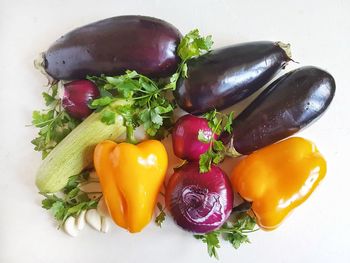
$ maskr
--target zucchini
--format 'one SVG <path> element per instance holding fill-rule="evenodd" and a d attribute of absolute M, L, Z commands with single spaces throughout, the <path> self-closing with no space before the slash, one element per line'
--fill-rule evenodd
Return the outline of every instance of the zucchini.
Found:
<path fill-rule="evenodd" d="M 70 176 L 75 175 L 91 165 L 93 160 L 93 152 L 96 145 L 103 140 L 115 140 L 126 131 L 123 118 L 121 115 L 116 114 L 115 123 L 110 125 L 101 122 L 101 115 L 105 110 L 112 109 L 108 107 L 99 112 L 93 113 L 80 124 L 55 147 L 43 161 L 37 172 L 36 179 L 36 184 L 40 192 L 47 193 L 52 193 L 61 190 L 66 184 Z M 113 103 L 113 106 L 121 105 L 125 105 L 128 103 L 122 100 Z"/>

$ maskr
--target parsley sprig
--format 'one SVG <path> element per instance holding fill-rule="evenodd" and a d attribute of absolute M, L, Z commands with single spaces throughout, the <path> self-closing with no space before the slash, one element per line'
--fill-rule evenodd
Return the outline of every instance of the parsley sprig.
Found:
<path fill-rule="evenodd" d="M 227 241 L 237 250 L 242 244 L 246 243 L 250 243 L 250 241 L 247 234 L 257 231 L 260 228 L 255 228 L 256 223 L 253 217 L 246 213 L 240 213 L 233 219 L 226 222 L 222 227 L 217 230 L 207 233 L 208 234 L 194 235 L 196 239 L 202 240 L 203 243 L 207 244 L 207 250 L 210 257 L 214 257 L 219 260 L 217 249 L 220 248 L 220 237 Z"/>
<path fill-rule="evenodd" d="M 89 178 L 89 172 L 83 172 L 81 173 L 70 177 L 66 185 L 62 190 L 62 192 L 54 194 L 52 193 L 39 193 L 45 197 L 42 201 L 42 206 L 43 208 L 51 211 L 54 217 L 58 222 L 60 228 L 69 216 L 76 216 L 80 214 L 84 210 L 92 209 L 97 207 L 98 202 L 102 195 L 102 193 L 97 193 L 100 195 L 99 198 L 93 200 L 89 196 L 90 193 L 84 192 L 80 186 L 88 182 L 92 182 Z"/>
<path fill-rule="evenodd" d="M 157 226 L 161 227 L 163 222 L 164 222 L 166 217 L 165 208 L 160 202 L 157 203 L 157 207 L 159 211 L 159 212 L 155 219 L 155 224 L 156 222 Z"/>
<path fill-rule="evenodd" d="M 194 29 L 185 35 L 180 42 L 177 48 L 177 53 L 181 60 L 181 62 L 178 67 L 177 71 L 171 76 L 170 81 L 167 86 L 174 90 L 177 82 L 180 77 L 184 78 L 188 78 L 188 72 L 187 61 L 202 55 L 211 50 L 213 43 L 211 35 L 205 37 L 201 37 L 198 29 Z"/>
<path fill-rule="evenodd" d="M 32 125 L 40 129 L 36 138 L 30 142 L 35 145 L 35 151 L 42 151 L 42 158 L 44 159 L 53 148 L 66 136 L 78 125 L 78 121 L 70 117 L 67 112 L 64 111 L 61 104 L 61 100 L 58 95 L 58 84 L 53 84 L 55 85 L 50 86 L 48 92 L 43 92 L 42 95 L 45 101 L 45 105 L 47 106 L 47 109 L 40 111 L 34 111 L 32 115 Z"/>
<path fill-rule="evenodd" d="M 209 143 L 210 145 L 209 149 L 204 153 L 200 156 L 199 165 L 201 174 L 210 171 L 212 163 L 219 164 L 225 157 L 227 153 L 227 150 L 225 146 L 222 141 L 215 139 L 214 135 L 219 136 L 223 130 L 229 133 L 232 132 L 233 112 L 227 115 L 217 111 L 213 109 L 213 111 L 207 113 L 202 116 L 207 119 L 209 127 L 213 130 L 213 136 L 208 136 L 203 130 L 199 130 L 198 135 L 198 140 L 205 143 Z"/>
<path fill-rule="evenodd" d="M 126 71 L 126 74 L 112 77 L 111 76 L 91 77 L 88 78 L 96 83 L 104 95 L 100 98 L 94 100 L 90 103 L 91 108 L 99 110 L 119 99 L 124 99 L 131 102 L 130 105 L 117 107 L 112 110 L 103 111 L 101 120 L 107 124 L 113 124 L 115 120 L 115 114 L 119 113 L 123 116 L 125 124 L 127 128 L 127 138 L 129 142 L 135 142 L 133 132 L 136 127 L 143 125 L 147 134 L 152 137 L 156 136 L 161 130 L 161 128 L 170 128 L 172 114 L 176 104 L 166 97 L 166 92 L 171 87 L 161 87 L 154 81 L 149 78 L 134 71 Z"/>

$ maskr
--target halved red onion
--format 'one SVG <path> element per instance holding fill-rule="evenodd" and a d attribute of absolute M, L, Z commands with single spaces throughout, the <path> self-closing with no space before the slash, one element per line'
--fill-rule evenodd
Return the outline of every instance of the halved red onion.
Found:
<path fill-rule="evenodd" d="M 62 105 L 63 107 L 71 117 L 81 120 L 89 116 L 93 111 L 88 105 L 89 101 L 96 99 L 100 96 L 99 90 L 94 83 L 88 80 L 77 80 L 64 84 L 64 89 L 62 101 Z"/>
<path fill-rule="evenodd" d="M 233 203 L 233 195 L 229 179 L 225 173 L 217 166 L 213 166 L 209 172 L 205 173 L 199 173 L 199 166 L 198 162 L 195 162 L 186 164 L 177 170 L 171 177 L 168 183 L 166 191 L 165 199 L 167 207 L 177 224 L 184 229 L 196 233 L 206 233 L 214 230 L 220 227 L 227 219 L 232 211 Z"/>
<path fill-rule="evenodd" d="M 175 124 L 172 133 L 173 150 L 175 155 L 180 158 L 186 160 L 197 161 L 200 159 L 200 155 L 204 153 L 209 149 L 210 145 L 209 143 L 205 143 L 198 140 L 198 133 L 200 129 L 209 140 L 213 135 L 212 129 L 209 127 L 208 122 L 205 118 L 198 117 L 190 114 L 188 114 L 179 118 Z M 215 133 L 214 137 L 216 140 L 218 136 Z"/>

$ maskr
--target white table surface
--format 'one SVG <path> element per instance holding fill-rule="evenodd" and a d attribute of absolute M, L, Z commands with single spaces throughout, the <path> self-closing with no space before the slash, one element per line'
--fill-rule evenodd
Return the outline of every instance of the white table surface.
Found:
<path fill-rule="evenodd" d="M 349 154 L 350 123 L 349 119 L 350 83 L 350 1 L 345 0 L 327 1 L 320 0 L 316 1 L 248 1 L 211 1 L 207 0 L 195 1 L 140 1 L 96 1 L 30 0 L 26 1 L 0 0 L 0 108 L 1 137 L 0 156 L 1 165 L 0 184 L 0 263 L 23 262 L 169 262 L 216 262 L 208 257 L 205 246 L 189 234 L 177 228 L 171 220 L 167 220 L 161 230 L 152 223 L 141 233 L 132 235 L 116 226 L 106 235 L 87 228 L 75 239 L 57 230 L 51 216 L 39 206 L 41 199 L 34 185 L 35 172 L 41 161 L 39 153 L 34 152 L 30 141 L 35 135 L 36 129 L 24 127 L 30 123 L 32 110 L 43 107 L 40 93 L 44 90 L 45 78 L 33 69 L 33 60 L 39 52 L 43 51 L 55 40 L 67 31 L 90 22 L 117 15 L 140 14 L 158 17 L 173 23 L 184 33 L 198 27 L 203 34 L 212 34 L 216 47 L 240 42 L 260 40 L 279 40 L 291 43 L 294 58 L 303 65 L 315 65 L 332 72 L 337 84 L 336 96 L 330 108 L 318 122 L 298 135 L 314 140 L 328 161 L 328 174 L 314 194 L 286 220 L 280 228 L 272 232 L 259 231 L 250 236 L 252 243 L 235 250 L 223 242 L 219 251 L 221 262 L 350 262 L 350 228 L 349 195 L 350 191 Z M 287 70 L 297 66 L 292 64 Z"/>

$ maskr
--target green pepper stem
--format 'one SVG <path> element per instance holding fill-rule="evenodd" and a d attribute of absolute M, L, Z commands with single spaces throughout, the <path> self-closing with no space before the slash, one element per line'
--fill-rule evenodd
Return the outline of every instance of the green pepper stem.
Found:
<path fill-rule="evenodd" d="M 128 124 L 126 124 L 126 138 L 128 143 L 136 144 L 137 142 L 137 141 L 134 134 L 134 129 L 132 125 Z"/>

